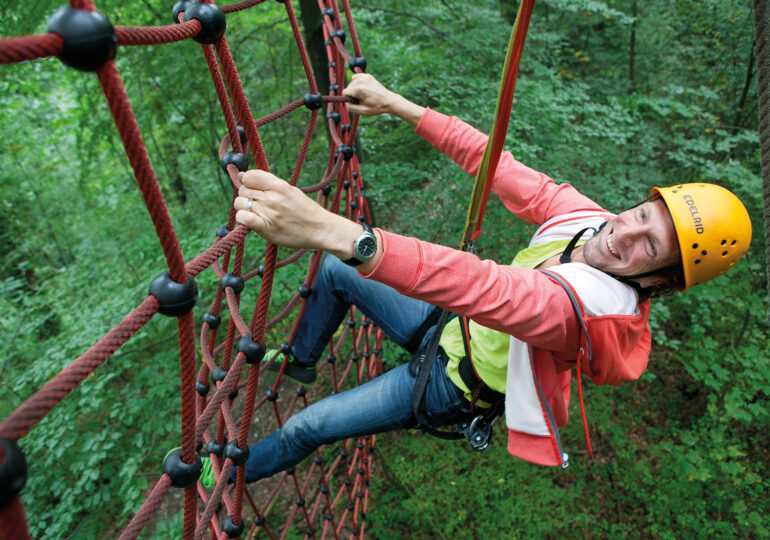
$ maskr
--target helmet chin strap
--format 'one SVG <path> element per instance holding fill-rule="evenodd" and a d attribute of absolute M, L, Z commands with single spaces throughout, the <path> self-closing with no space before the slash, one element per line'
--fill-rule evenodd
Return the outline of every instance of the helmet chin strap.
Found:
<path fill-rule="evenodd" d="M 601 231 L 603 227 L 608 223 L 606 221 L 597 229 L 593 227 L 587 227 L 577 232 L 577 234 L 570 240 L 561 256 L 560 255 L 559 262 L 562 264 L 570 263 L 573 250 L 575 249 L 577 243 L 586 231 L 590 230 L 594 231 L 594 235 Z"/>
<path fill-rule="evenodd" d="M 562 264 L 570 263 L 572 254 L 575 248 L 577 243 L 586 231 L 590 230 L 594 231 L 594 235 L 598 234 L 609 222 L 605 221 L 600 225 L 598 229 L 591 227 L 587 227 L 577 232 L 570 241 L 561 255 L 558 261 Z M 620 281 L 637 288 L 641 288 L 640 283 L 631 280 L 648 277 L 677 268 L 677 265 L 672 265 L 667 267 L 629 276 L 622 276 L 602 270 L 603 272 Z"/>

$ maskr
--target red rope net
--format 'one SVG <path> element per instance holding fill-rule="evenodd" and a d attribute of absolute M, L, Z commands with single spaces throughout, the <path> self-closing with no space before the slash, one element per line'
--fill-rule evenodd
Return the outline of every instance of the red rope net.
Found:
<path fill-rule="evenodd" d="M 244 270 L 247 229 L 235 225 L 233 208 L 229 209 L 227 231 L 221 230 L 213 246 L 186 263 L 116 64 L 111 58 L 95 70 L 159 239 L 168 267 L 168 278 L 181 285 L 210 267 L 221 279 L 227 275 L 241 277 L 247 286 L 261 278 L 257 300 L 249 319 L 244 316 L 239 293 L 231 286 L 219 287 L 196 336 L 193 310 L 178 316 L 180 381 L 182 406 L 180 452 L 183 463 L 193 463 L 200 446 L 236 441 L 239 449 L 246 449 L 253 432 L 255 414 L 260 416 L 259 430 L 280 426 L 290 416 L 310 402 L 305 388 L 283 389 L 285 361 L 274 382 L 263 381 L 261 364 L 248 364 L 245 353 L 237 351 L 237 342 L 246 335 L 261 345 L 266 331 L 285 320 L 297 305 L 299 312 L 287 341 L 290 345 L 306 302 L 303 292 L 311 289 L 321 261 L 321 253 L 312 252 L 300 291 L 268 321 L 271 292 L 276 270 L 303 257 L 304 250 L 277 261 L 277 246 L 268 244 L 262 266 Z M 311 462 L 250 487 L 245 485 L 243 467 L 239 468 L 236 484 L 227 485 L 233 461 L 211 454 L 217 484 L 209 491 L 199 482 L 184 487 L 183 538 L 227 538 L 222 521 L 231 529 L 275 538 L 298 532 L 309 537 L 364 537 L 374 436 L 341 442 L 333 462 L 324 463 L 320 448 Z M 338 88 L 322 98 L 332 140 L 326 171 L 319 183 L 301 188 L 330 211 L 341 212 L 351 219 L 372 222 L 356 155 L 347 157 L 336 149 L 343 144 L 353 146 L 357 123 L 349 117 L 342 94 L 346 68 L 352 57 L 363 59 L 347 0 L 342 0 L 342 12 L 336 0 L 317 0 L 322 16 L 330 82 Z M 6 444 L 14 444 L 164 307 L 152 293 L 105 336 L 30 397 L 0 424 L 0 469 L 12 467 Z M 262 118 L 254 119 L 225 35 L 202 47 L 223 114 L 226 131 L 219 149 L 220 159 L 227 153 L 250 154 L 253 166 L 269 171 L 258 128 L 303 108 L 303 97 Z M 377 376 L 381 370 L 382 333 L 352 308 L 345 328 L 329 346 L 329 355 L 317 368 L 334 392 Z M 7 64 L 65 54 L 67 47 L 60 35 L 50 34 L 0 39 L 0 63 Z M 195 18 L 184 23 L 182 13 L 178 25 L 149 28 L 115 27 L 119 46 L 171 43 L 197 36 L 204 26 Z M 123 531 L 121 538 L 137 538 L 172 488 L 172 478 L 164 473 Z M 6 539 L 30 537 L 20 495 L 0 498 L 0 536 Z M 282 0 L 311 94 L 319 93 L 291 0 Z M 296 185 L 316 127 L 319 110 L 312 110 L 290 180 Z M 229 14 L 258 5 L 265 0 L 246 0 L 222 7 L 221 12 Z M 354 53 L 349 54 L 334 30 L 343 30 L 343 13 Z M 92 0 L 71 0 L 70 7 L 89 12 L 97 10 Z M 225 165 L 236 196 L 239 185 L 235 163 Z M 209 382 L 213 372 L 227 374 L 212 387 Z M 245 387 L 245 400 L 236 397 Z M 361 72 L 360 61 L 351 68 Z"/>

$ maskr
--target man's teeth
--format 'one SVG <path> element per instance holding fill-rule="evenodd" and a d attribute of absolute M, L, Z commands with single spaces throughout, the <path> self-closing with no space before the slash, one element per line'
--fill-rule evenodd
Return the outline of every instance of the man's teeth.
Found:
<path fill-rule="evenodd" d="M 615 247 L 614 242 L 614 237 L 611 233 L 607 238 L 607 246 L 609 250 L 613 255 L 619 259 L 621 257 L 620 256 Z"/>

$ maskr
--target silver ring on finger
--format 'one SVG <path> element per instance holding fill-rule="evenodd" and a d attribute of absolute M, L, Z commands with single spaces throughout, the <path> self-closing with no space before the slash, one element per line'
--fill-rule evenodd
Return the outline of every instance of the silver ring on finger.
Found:
<path fill-rule="evenodd" d="M 246 204 L 246 210 L 251 210 L 253 201 L 252 199 L 248 199 L 247 203 Z"/>

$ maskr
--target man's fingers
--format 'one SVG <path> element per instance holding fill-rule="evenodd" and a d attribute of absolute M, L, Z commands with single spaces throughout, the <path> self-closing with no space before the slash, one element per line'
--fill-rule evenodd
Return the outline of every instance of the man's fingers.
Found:
<path fill-rule="evenodd" d="M 265 190 L 274 189 L 285 182 L 269 172 L 257 169 L 254 169 L 243 172 L 240 176 L 240 181 L 244 186 L 261 190 Z"/>
<path fill-rule="evenodd" d="M 236 197 L 234 201 L 233 205 L 236 210 L 240 210 L 249 211 L 251 210 L 249 203 L 253 204 L 253 197 L 243 196 Z"/>
<path fill-rule="evenodd" d="M 245 226 L 254 231 L 261 236 L 264 236 L 265 224 L 264 220 L 254 213 L 246 210 L 238 210 L 235 217 L 237 222 Z"/>

